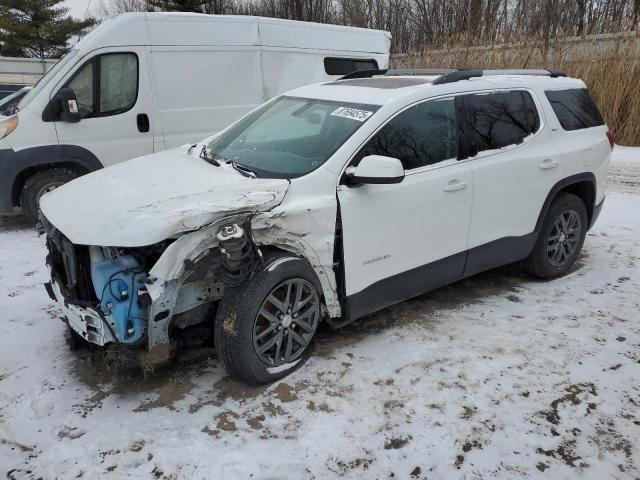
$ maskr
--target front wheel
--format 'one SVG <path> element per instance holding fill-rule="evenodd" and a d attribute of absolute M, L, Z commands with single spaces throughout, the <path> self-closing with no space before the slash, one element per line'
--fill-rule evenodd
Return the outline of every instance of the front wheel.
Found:
<path fill-rule="evenodd" d="M 271 257 L 266 261 L 263 269 L 237 290 L 226 292 L 217 314 L 215 324 L 215 346 L 217 353 L 229 375 L 252 385 L 267 383 L 286 376 L 305 362 L 313 350 L 315 335 L 321 316 L 321 290 L 316 274 L 307 262 L 297 257 L 285 254 Z"/>
<path fill-rule="evenodd" d="M 30 221 L 34 223 L 38 220 L 39 202 L 42 196 L 70 181 L 78 177 L 78 174 L 65 168 L 52 168 L 50 169 L 42 170 L 27 179 L 21 193 L 20 202 L 24 214 Z"/>
<path fill-rule="evenodd" d="M 585 205 L 580 198 L 572 194 L 561 193 L 552 203 L 543 222 L 537 241 L 531 254 L 525 261 L 524 267 L 532 274 L 538 277 L 547 279 L 559 277 L 565 275 L 574 264 L 580 253 L 586 236 L 588 225 L 588 219 Z"/>

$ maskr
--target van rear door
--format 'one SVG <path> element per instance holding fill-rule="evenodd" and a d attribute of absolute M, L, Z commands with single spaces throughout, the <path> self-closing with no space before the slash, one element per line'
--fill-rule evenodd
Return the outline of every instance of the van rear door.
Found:
<path fill-rule="evenodd" d="M 92 154 L 105 166 L 154 152 L 154 131 L 153 110 L 147 55 L 144 47 L 124 47 L 120 48 L 99 49 L 78 66 L 64 81 L 63 85 L 73 90 L 77 99 L 77 105 L 82 118 L 79 123 L 67 123 L 57 119 L 56 128 L 59 143 L 63 154 L 74 158 L 86 149 Z M 57 94 L 58 88 L 52 94 Z"/>

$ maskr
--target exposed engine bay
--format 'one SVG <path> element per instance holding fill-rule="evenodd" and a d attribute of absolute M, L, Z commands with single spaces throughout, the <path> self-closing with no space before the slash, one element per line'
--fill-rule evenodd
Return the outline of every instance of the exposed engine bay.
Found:
<path fill-rule="evenodd" d="M 168 343 L 170 333 L 167 326 L 171 318 L 171 328 L 184 328 L 206 321 L 209 310 L 197 307 L 210 306 L 222 297 L 225 289 L 238 286 L 250 276 L 260 258 L 260 251 L 247 235 L 248 227 L 235 224 L 224 225 L 215 236 L 216 246 L 206 250 L 196 262 L 184 260 L 184 272 L 174 287 L 168 286 L 166 298 L 159 298 L 155 306 L 148 288 L 158 280 L 149 273 L 172 241 L 168 240 L 148 247 L 124 248 L 74 245 L 42 216 L 41 222 L 47 235 L 47 264 L 51 270 L 52 282 L 46 284 L 47 291 L 53 300 L 63 302 L 67 308 L 65 319 L 73 330 L 87 341 L 101 346 L 111 342 L 134 346 L 146 342 L 148 348 Z"/>

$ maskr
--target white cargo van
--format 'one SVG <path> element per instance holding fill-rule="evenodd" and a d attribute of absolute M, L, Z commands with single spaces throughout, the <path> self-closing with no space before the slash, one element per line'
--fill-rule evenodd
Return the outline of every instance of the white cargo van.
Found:
<path fill-rule="evenodd" d="M 19 104 L 17 115 L 0 119 L 0 213 L 10 213 L 20 206 L 27 215 L 35 218 L 39 199 L 43 194 L 76 177 L 112 164 L 200 139 L 222 129 L 266 100 L 293 88 L 312 83 L 334 79 L 354 71 L 387 69 L 391 36 L 383 31 L 247 16 L 218 16 L 183 13 L 129 13 L 106 21 L 84 38 L 41 79 Z"/>

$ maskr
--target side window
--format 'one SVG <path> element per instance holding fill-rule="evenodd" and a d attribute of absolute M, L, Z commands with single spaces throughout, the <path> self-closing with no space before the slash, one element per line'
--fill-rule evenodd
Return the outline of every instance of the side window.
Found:
<path fill-rule="evenodd" d="M 138 67 L 136 54 L 128 53 L 114 54 L 103 55 L 99 57 L 99 70 L 100 74 L 99 83 L 99 111 L 101 115 L 111 115 L 124 112 L 132 108 L 136 101 L 138 90 Z"/>
<path fill-rule="evenodd" d="M 325 72 L 330 75 L 345 75 L 356 71 L 369 70 L 377 70 L 378 66 L 377 61 L 373 59 L 360 59 L 336 58 L 326 57 L 324 60 Z"/>
<path fill-rule="evenodd" d="M 586 89 L 566 89 L 568 90 L 546 91 L 545 93 L 563 129 L 569 131 L 594 127 L 604 125 L 604 121 L 595 103 L 590 96 Z"/>
<path fill-rule="evenodd" d="M 136 101 L 138 92 L 138 63 L 137 56 L 132 53 L 116 53 L 97 56 L 78 70 L 67 84 L 69 88 L 73 89 L 76 95 L 79 110 L 83 118 L 113 115 L 125 112 L 133 107 Z"/>
<path fill-rule="evenodd" d="M 356 158 L 356 162 L 369 155 L 382 155 L 400 159 L 405 169 L 410 170 L 457 157 L 458 144 L 456 118 L 454 99 L 448 99 L 428 101 L 412 107 L 393 118 L 361 149 Z"/>
<path fill-rule="evenodd" d="M 466 95 L 460 97 L 462 116 L 462 129 L 467 140 L 466 145 L 469 151 L 462 156 L 473 156 L 480 152 L 499 149 L 512 145 L 521 144 L 527 136 L 536 132 L 540 126 L 540 118 L 534 102 L 530 94 L 524 91 L 511 91 L 507 92 L 485 93 Z"/>
<path fill-rule="evenodd" d="M 75 91 L 79 112 L 82 118 L 93 116 L 96 110 L 94 84 L 94 68 L 95 62 L 91 62 L 84 65 L 74 76 L 67 86 Z"/>

